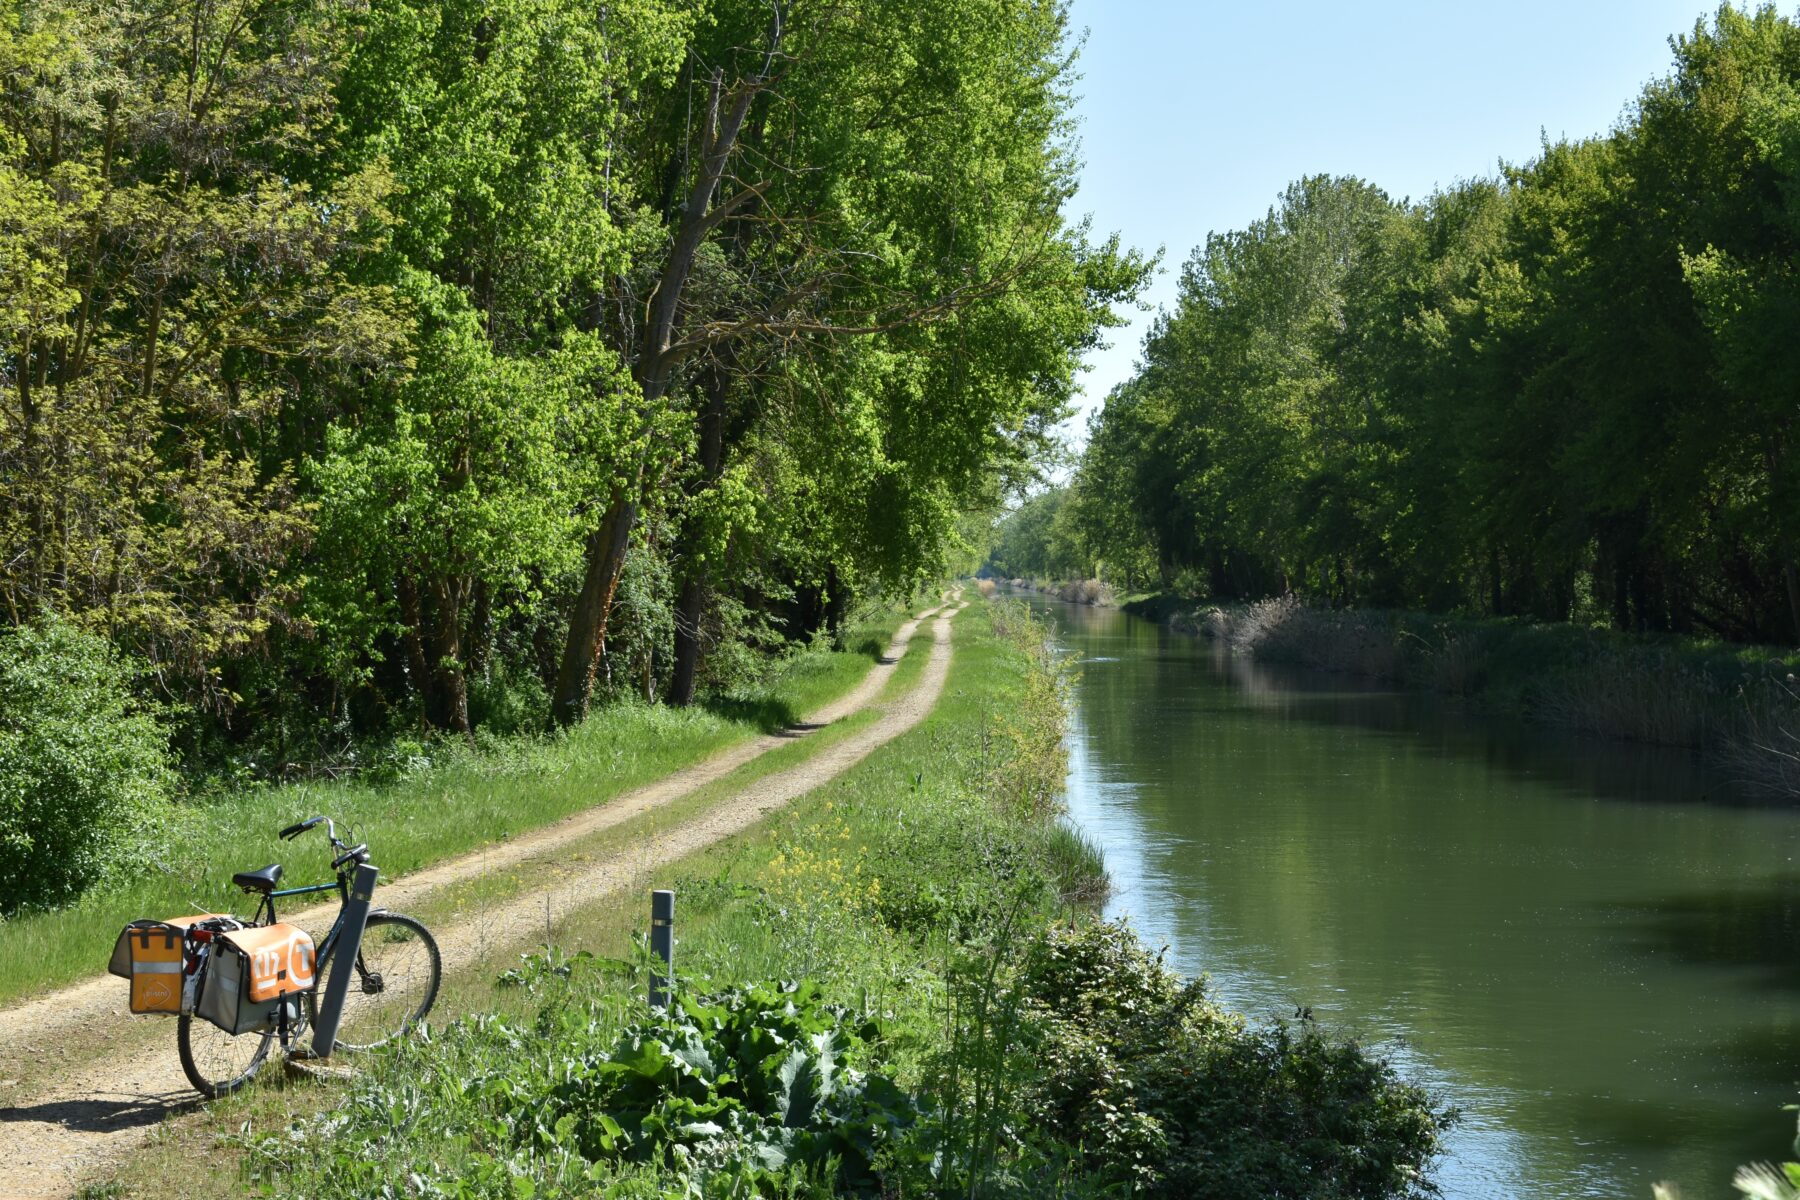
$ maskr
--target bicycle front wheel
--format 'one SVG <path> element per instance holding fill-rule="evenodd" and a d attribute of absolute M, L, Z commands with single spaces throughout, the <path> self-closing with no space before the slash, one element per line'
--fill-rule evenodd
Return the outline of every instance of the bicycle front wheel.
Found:
<path fill-rule="evenodd" d="M 234 1035 L 191 1013 L 182 1013 L 178 1019 L 178 1048 L 181 1065 L 191 1084 L 208 1099 L 215 1099 L 235 1092 L 250 1080 L 265 1062 L 275 1035 L 274 1028 Z"/>
<path fill-rule="evenodd" d="M 356 1051 L 377 1047 L 411 1030 L 426 1017 L 434 1003 L 441 983 L 441 957 L 434 938 L 421 922 L 398 913 L 377 912 L 368 917 L 335 1042 L 335 1048 Z M 329 976 L 322 963 L 319 975 L 321 993 Z"/>

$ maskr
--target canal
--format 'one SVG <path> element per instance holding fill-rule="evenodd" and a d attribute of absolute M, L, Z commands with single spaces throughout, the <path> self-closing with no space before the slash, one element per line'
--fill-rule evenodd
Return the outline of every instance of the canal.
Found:
<path fill-rule="evenodd" d="M 1445 700 L 1371 689 L 1341 678 L 1291 674 L 1225 656 L 1209 643 L 1121 613 L 1028 596 L 1082 672 L 1071 736 L 1070 819 L 1101 846 L 1116 890 L 1110 904 L 1186 973 L 1209 975 L 1220 997 L 1253 1017 L 1290 1017 L 1304 1006 L 1336 1032 L 1375 1047 L 1465 1113 L 1436 1178 L 1452 1199 L 1587 1196 L 1649 1198 L 1652 1181 L 1678 1180 L 1690 1200 L 1727 1196 L 1737 1163 L 1788 1155 L 1800 1079 L 1800 812 L 1749 805 L 1687 755 L 1580 739 L 1468 714 Z"/>

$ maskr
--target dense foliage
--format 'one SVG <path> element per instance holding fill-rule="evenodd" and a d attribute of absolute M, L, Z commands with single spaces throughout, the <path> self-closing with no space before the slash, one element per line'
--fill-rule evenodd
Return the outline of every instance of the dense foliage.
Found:
<path fill-rule="evenodd" d="M 50 617 L 0 634 L 0 913 L 65 902 L 130 859 L 160 863 L 167 857 L 156 849 L 167 828 L 171 771 L 166 752 L 166 735 L 155 716 L 132 699 L 132 671 L 105 640 Z"/>
<path fill-rule="evenodd" d="M 1034 1068 L 1028 1108 L 1040 1133 L 1080 1148 L 1080 1163 L 1100 1176 L 1146 1197 L 1309 1197 L 1318 1200 L 1396 1196 L 1413 1193 L 1448 1121 L 1419 1089 L 1399 1082 L 1390 1066 L 1354 1045 L 1327 1039 L 1313 1024 L 1253 1026 L 1208 998 L 1203 981 L 1184 981 L 1163 965 L 1122 922 L 1053 933 L 1026 966 L 1024 997 Z"/>
<path fill-rule="evenodd" d="M 958 516 L 1020 479 L 1065 409 L 1078 357 L 1143 274 L 1140 262 L 1062 217 L 1073 183 L 1067 20 L 1058 1 L 892 4 L 814 0 L 372 0 L 368 3 L 52 0 L 0 12 L 0 620 L 15 626 L 49 610 L 150 663 L 161 698 L 182 703 L 189 758 L 250 757 L 271 772 L 406 726 L 467 734 L 486 717 L 571 723 L 599 698 L 628 693 L 683 702 L 756 666 L 761 652 L 836 626 L 859 589 L 912 584 L 956 550 Z"/>
<path fill-rule="evenodd" d="M 1800 353 L 1800 25 L 1770 9 L 1724 9 L 1676 40 L 1673 73 L 1650 84 L 1609 135 L 1546 145 L 1537 160 L 1412 201 L 1396 201 L 1361 179 L 1312 176 L 1290 186 L 1264 220 L 1210 237 L 1184 264 L 1179 301 L 1146 338 L 1140 372 L 1110 396 L 1038 554 L 1056 560 L 1044 573 L 1159 582 L 1226 599 L 1301 591 L 1325 601 L 1538 617 L 1765 641 L 1800 639 L 1800 469 L 1793 449 Z"/>

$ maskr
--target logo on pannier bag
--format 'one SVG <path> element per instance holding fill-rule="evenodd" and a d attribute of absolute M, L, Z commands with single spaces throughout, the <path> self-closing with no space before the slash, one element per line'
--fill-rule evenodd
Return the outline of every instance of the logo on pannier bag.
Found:
<path fill-rule="evenodd" d="M 294 930 L 284 941 L 257 948 L 252 953 L 252 977 L 256 985 L 253 990 L 257 993 L 265 992 L 274 981 L 286 980 L 294 989 L 307 990 L 313 986 L 313 945 L 309 936 L 301 930 Z"/>
<path fill-rule="evenodd" d="M 177 976 L 153 975 L 143 979 L 139 985 L 138 1001 L 142 1007 L 150 1009 L 174 1009 L 177 1005 L 175 983 Z"/>

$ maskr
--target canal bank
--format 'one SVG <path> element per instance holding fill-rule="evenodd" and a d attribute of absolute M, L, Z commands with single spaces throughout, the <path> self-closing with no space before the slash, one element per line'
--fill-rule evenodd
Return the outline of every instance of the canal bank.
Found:
<path fill-rule="evenodd" d="M 1800 1093 L 1800 816 L 1727 803 L 1734 791 L 1690 754 L 1576 738 L 1513 721 L 1466 718 L 1438 698 L 1273 668 L 1121 612 L 1030 596 L 1080 666 L 1068 800 L 1072 819 L 1102 846 L 1116 891 L 1112 904 L 1183 971 L 1210 974 L 1223 1000 L 1255 1016 L 1291 1018 L 1298 1010 L 1367 1040 L 1466 1111 L 1438 1177 L 1447 1196 L 1648 1196 L 1652 1181 L 1675 1178 L 1694 1196 L 1722 1194 L 1737 1163 L 1785 1153 L 1793 1127 L 1779 1107 Z"/>
<path fill-rule="evenodd" d="M 1128 613 L 1211 639 L 1259 662 L 1357 678 L 1467 701 L 1486 713 L 1601 738 L 1698 752 L 1749 801 L 1800 805 L 1800 659 L 1791 648 L 1735 643 L 1670 633 L 1632 633 L 1577 623 L 1449 615 L 1394 609 L 1328 608 L 1307 603 L 1293 595 L 1223 605 L 1161 593 L 1127 598 L 1119 605 Z"/>

